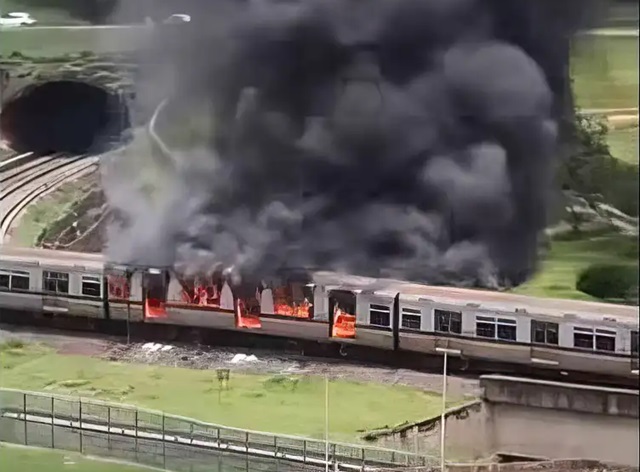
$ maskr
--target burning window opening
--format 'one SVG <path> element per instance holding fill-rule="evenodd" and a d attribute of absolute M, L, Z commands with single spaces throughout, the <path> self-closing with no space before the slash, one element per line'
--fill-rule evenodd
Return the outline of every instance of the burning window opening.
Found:
<path fill-rule="evenodd" d="M 128 278 L 126 275 L 111 274 L 107 275 L 108 292 L 110 300 L 128 300 L 130 297 L 130 283 Z"/>
<path fill-rule="evenodd" d="M 354 293 L 349 291 L 342 291 L 332 290 L 329 295 L 329 304 L 332 321 L 331 332 L 331 336 L 335 338 L 352 339 L 356 337 L 356 315 L 356 297 Z"/>

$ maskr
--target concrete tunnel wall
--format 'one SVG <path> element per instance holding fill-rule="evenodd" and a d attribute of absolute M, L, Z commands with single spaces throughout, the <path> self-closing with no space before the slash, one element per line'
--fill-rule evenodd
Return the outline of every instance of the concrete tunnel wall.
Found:
<path fill-rule="evenodd" d="M 128 108 L 118 95 L 102 87 L 85 82 L 72 80 L 53 80 L 26 86 L 4 102 L 0 116 L 0 128 L 2 139 L 8 143 L 11 148 L 20 153 L 31 152 L 42 154 L 61 152 L 77 154 L 101 150 L 112 146 L 120 140 L 124 131 L 130 127 L 130 120 Z"/>

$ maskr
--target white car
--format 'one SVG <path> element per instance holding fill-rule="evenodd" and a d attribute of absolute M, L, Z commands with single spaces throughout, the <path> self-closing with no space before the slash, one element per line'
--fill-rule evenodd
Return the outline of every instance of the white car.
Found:
<path fill-rule="evenodd" d="M 191 21 L 191 19 L 190 15 L 184 14 L 173 14 L 163 21 L 164 24 L 172 24 L 187 23 Z"/>
<path fill-rule="evenodd" d="M 37 23 L 37 20 L 31 17 L 30 13 L 20 12 L 12 12 L 5 15 L 0 16 L 0 27 L 12 27 L 31 26 Z"/>

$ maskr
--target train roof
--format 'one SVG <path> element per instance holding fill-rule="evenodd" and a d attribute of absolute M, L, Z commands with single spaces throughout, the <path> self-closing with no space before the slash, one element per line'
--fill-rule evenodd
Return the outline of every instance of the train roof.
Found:
<path fill-rule="evenodd" d="M 639 307 L 586 301 L 531 297 L 510 293 L 454 287 L 432 286 L 388 279 L 380 279 L 321 271 L 314 274 L 313 279 L 315 283 L 325 285 L 330 289 L 339 289 L 370 293 L 390 297 L 398 293 L 402 293 L 402 299 L 412 301 L 431 301 L 438 304 L 460 307 L 466 305 L 469 309 L 492 310 L 510 313 L 528 313 L 563 318 L 573 317 L 616 322 L 638 325 L 639 315 Z M 89 269 L 102 270 L 104 266 L 104 257 L 100 254 L 94 254 L 38 249 L 14 248 L 0 245 L 0 259 L 15 262 L 39 263 L 59 267 L 82 267 Z"/>
<path fill-rule="evenodd" d="M 566 318 L 577 317 L 620 322 L 638 325 L 639 307 L 633 306 L 584 301 L 534 297 L 503 292 L 464 288 L 426 285 L 387 279 L 381 279 L 344 275 L 327 272 L 320 272 L 314 278 L 317 283 L 323 283 L 339 289 L 349 289 L 389 296 L 400 293 L 404 300 L 417 301 L 431 301 L 439 304 L 457 306 L 465 305 L 471 309 L 493 310 L 512 313 L 527 313 Z"/>
<path fill-rule="evenodd" d="M 104 257 L 100 254 L 95 254 L 61 251 L 51 250 L 47 249 L 15 248 L 2 245 L 0 248 L 0 260 L 18 263 L 23 262 L 32 265 L 41 264 L 55 267 L 66 268 L 82 267 L 89 270 L 93 270 L 102 271 L 104 264 Z"/>

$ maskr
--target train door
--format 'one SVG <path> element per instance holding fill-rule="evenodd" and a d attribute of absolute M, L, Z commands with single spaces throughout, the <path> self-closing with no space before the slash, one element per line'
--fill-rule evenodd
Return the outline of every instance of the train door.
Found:
<path fill-rule="evenodd" d="M 69 312 L 69 301 L 68 296 L 70 292 L 70 273 L 66 272 L 51 270 L 43 270 L 42 282 L 43 296 L 43 312 L 50 314 L 65 314 Z"/>
<path fill-rule="evenodd" d="M 632 330 L 631 333 L 630 345 L 631 357 L 631 372 L 635 375 L 639 375 L 639 359 L 640 355 L 639 334 L 639 330 Z"/>
<path fill-rule="evenodd" d="M 250 329 L 258 329 L 262 327 L 260 319 L 261 309 L 261 294 L 260 287 L 251 287 L 255 289 L 252 293 L 252 289 L 246 286 L 239 287 L 237 286 L 233 288 L 234 296 L 236 323 L 236 327 Z"/>
<path fill-rule="evenodd" d="M 352 339 L 356 337 L 356 329 L 355 325 L 356 319 L 356 294 L 351 291 L 343 290 L 330 290 L 328 295 L 329 305 L 329 321 L 330 331 L 329 335 L 331 338 Z"/>
<path fill-rule="evenodd" d="M 144 318 L 163 318 L 167 316 L 166 308 L 167 294 L 170 281 L 170 275 L 168 271 L 156 269 L 149 269 L 143 274 Z"/>

